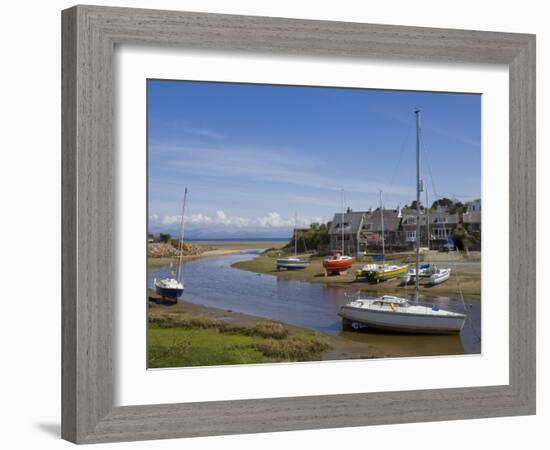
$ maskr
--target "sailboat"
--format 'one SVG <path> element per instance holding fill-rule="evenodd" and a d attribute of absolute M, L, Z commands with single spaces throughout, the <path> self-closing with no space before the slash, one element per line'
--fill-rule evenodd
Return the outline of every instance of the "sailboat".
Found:
<path fill-rule="evenodd" d="M 353 257 L 345 255 L 344 246 L 345 242 L 344 237 L 344 195 L 342 189 L 342 206 L 341 223 L 340 225 L 341 229 L 341 233 L 342 249 L 341 253 L 335 253 L 332 257 L 328 258 L 323 261 L 323 266 L 325 270 L 326 275 L 332 274 L 336 275 L 345 274 L 352 266 L 354 261 Z"/>
<path fill-rule="evenodd" d="M 440 268 L 429 262 L 421 265 L 418 272 L 418 276 L 421 278 L 429 278 L 428 284 L 433 286 L 434 285 L 440 284 L 448 280 L 451 274 L 451 268 Z M 431 238 L 430 229 L 430 224 L 428 194 L 426 188 L 426 209 L 427 215 L 426 219 L 427 227 L 427 233 L 428 255 L 430 250 L 430 242 Z M 409 280 L 415 278 L 416 278 L 416 268 L 410 268 L 408 272 Z"/>
<path fill-rule="evenodd" d="M 432 272 L 430 275 L 430 285 L 434 285 L 442 283 L 450 278 L 451 272 L 451 268 L 437 268 L 434 264 Z"/>
<path fill-rule="evenodd" d="M 277 269 L 284 268 L 288 270 L 300 270 L 304 269 L 308 266 L 309 262 L 299 259 L 297 255 L 297 244 L 298 238 L 297 219 L 297 215 L 295 215 L 294 240 L 294 257 L 281 258 L 277 259 Z"/>
<path fill-rule="evenodd" d="M 183 294 L 184 288 L 182 277 L 183 237 L 184 239 L 184 218 L 187 194 L 187 188 L 185 188 L 184 195 L 180 227 L 179 256 L 177 274 L 172 271 L 172 278 L 154 279 L 155 292 L 163 298 L 168 298 L 177 300 Z"/>
<path fill-rule="evenodd" d="M 419 291 L 419 277 L 415 277 L 415 289 L 416 297 L 414 301 L 394 296 L 385 295 L 374 299 L 362 298 L 361 295 L 341 307 L 339 314 L 344 322 L 359 323 L 372 328 L 392 331 L 414 333 L 453 333 L 460 332 L 464 325 L 466 319 L 466 315 L 442 309 L 435 305 L 422 305 L 418 303 Z M 417 198 L 416 207 L 416 248 L 415 273 L 420 273 L 420 265 L 419 261 L 420 249 L 420 194 L 421 190 L 420 171 L 420 110 L 415 110 L 416 120 L 416 172 L 417 176 L 416 185 Z"/>
<path fill-rule="evenodd" d="M 384 281 L 399 277 L 407 273 L 408 265 L 386 264 L 376 264 L 370 263 L 363 266 L 356 274 L 356 278 L 364 278 L 377 282 Z M 382 191 L 380 191 L 380 213 L 382 234 L 382 258 L 385 258 L 385 239 L 384 220 L 382 198 Z"/>

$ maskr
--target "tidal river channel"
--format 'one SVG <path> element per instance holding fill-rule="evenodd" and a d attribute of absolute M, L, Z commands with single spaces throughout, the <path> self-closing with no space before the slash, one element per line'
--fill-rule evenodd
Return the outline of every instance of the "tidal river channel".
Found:
<path fill-rule="evenodd" d="M 269 274 L 260 274 L 231 267 L 235 262 L 253 259 L 261 251 L 249 250 L 240 253 L 192 260 L 184 264 L 183 271 L 185 290 L 183 297 L 187 302 L 244 313 L 315 330 L 326 334 L 337 335 L 343 334 L 354 341 L 367 341 L 371 344 L 389 349 L 416 346 L 436 348 L 443 353 L 480 353 L 481 345 L 481 309 L 479 300 L 465 298 L 469 318 L 459 336 L 448 336 L 418 335 L 413 340 L 411 335 L 386 333 L 367 331 L 343 331 L 340 317 L 338 315 L 339 308 L 348 301 L 348 296 L 357 292 L 357 288 L 328 287 L 321 284 L 291 280 L 285 280 Z M 457 294 L 457 298 L 441 297 L 425 299 L 443 308 L 459 312 L 465 312 L 462 301 Z M 148 288 L 154 288 L 153 282 L 154 278 L 170 276 L 170 267 L 148 269 Z M 394 293 L 404 298 L 403 293 Z"/>

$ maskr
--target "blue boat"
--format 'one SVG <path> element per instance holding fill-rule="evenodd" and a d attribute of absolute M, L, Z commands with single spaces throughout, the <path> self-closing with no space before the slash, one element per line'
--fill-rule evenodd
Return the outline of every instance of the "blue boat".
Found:
<path fill-rule="evenodd" d="M 182 277 L 182 265 L 183 247 L 184 225 L 184 217 L 187 194 L 187 188 L 185 188 L 184 195 L 181 219 L 179 249 L 179 259 L 178 263 L 177 274 L 172 273 L 172 278 L 154 279 L 155 292 L 164 299 L 167 298 L 177 300 L 183 294 L 184 288 Z"/>
<path fill-rule="evenodd" d="M 164 298 L 178 299 L 183 294 L 184 288 L 182 283 L 175 279 L 171 278 L 164 279 L 154 280 L 155 288 L 157 294 Z"/>

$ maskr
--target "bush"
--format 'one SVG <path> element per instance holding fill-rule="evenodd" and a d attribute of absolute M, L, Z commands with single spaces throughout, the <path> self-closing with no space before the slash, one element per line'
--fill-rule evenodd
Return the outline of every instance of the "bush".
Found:
<path fill-rule="evenodd" d="M 309 229 L 305 230 L 298 230 L 288 244 L 284 247 L 286 251 L 293 252 L 294 250 L 294 239 L 297 238 L 297 251 L 302 253 L 308 251 L 322 252 L 324 247 L 329 247 L 330 242 L 330 238 L 328 233 L 330 224 L 326 224 L 312 223 Z"/>

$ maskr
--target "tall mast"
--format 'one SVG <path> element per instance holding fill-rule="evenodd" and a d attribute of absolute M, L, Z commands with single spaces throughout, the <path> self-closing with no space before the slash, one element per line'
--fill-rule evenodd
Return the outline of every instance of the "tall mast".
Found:
<path fill-rule="evenodd" d="M 420 117 L 421 111 L 418 109 L 415 110 L 416 120 L 416 240 L 415 238 L 416 243 L 415 280 L 416 302 L 418 302 L 419 290 L 419 265 L 420 243 L 420 194 L 421 190 L 420 169 Z"/>
<path fill-rule="evenodd" d="M 180 281 L 181 279 L 181 271 L 183 251 L 184 226 L 184 218 L 186 203 L 187 192 L 187 188 L 186 186 L 184 193 L 183 203 L 182 210 L 180 227 L 180 231 L 179 254 L 179 258 L 177 276 L 177 280 Z"/>
<path fill-rule="evenodd" d="M 341 232 L 342 242 L 342 257 L 345 253 L 344 252 L 344 190 L 342 187 L 341 193 L 342 209 L 341 226 L 342 234 Z"/>
<path fill-rule="evenodd" d="M 294 255 L 296 258 L 297 254 L 297 212 L 295 212 L 295 217 L 294 236 Z"/>
<path fill-rule="evenodd" d="M 430 249 L 430 242 L 431 238 L 430 231 L 430 222 L 429 209 L 428 194 L 428 190 L 426 187 L 425 191 L 426 203 L 426 207 L 427 227 L 427 242 L 428 252 Z"/>
<path fill-rule="evenodd" d="M 382 190 L 379 191 L 380 199 L 380 209 L 381 219 L 382 239 L 382 255 L 385 256 L 385 242 L 384 223 L 383 207 L 382 200 Z"/>

